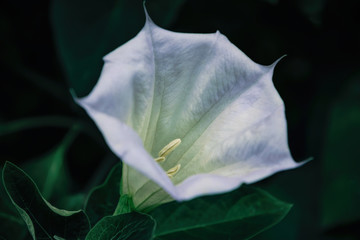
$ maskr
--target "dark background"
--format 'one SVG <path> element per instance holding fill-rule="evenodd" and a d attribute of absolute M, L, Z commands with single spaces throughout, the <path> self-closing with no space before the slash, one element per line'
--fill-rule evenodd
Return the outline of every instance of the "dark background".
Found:
<path fill-rule="evenodd" d="M 279 0 L 210 1 L 196 0 L 148 0 L 147 5 L 149 13 L 155 23 L 170 30 L 183 32 L 206 33 L 218 30 L 257 63 L 268 65 L 283 55 L 288 55 L 277 65 L 274 76 L 274 83 L 285 103 L 288 122 L 289 144 L 294 158 L 299 162 L 312 156 L 314 159 L 301 168 L 281 173 L 256 184 L 276 197 L 294 204 L 293 208 L 285 219 L 273 228 L 259 235 L 254 239 L 360 239 L 360 140 L 360 54 L 359 8 L 356 1 L 316 0 L 297 0 L 292 2 Z M 66 163 L 72 184 L 69 192 L 86 194 L 90 188 L 101 181 L 111 166 L 117 161 L 106 146 L 94 124 L 73 101 L 69 89 L 73 89 L 78 96 L 85 96 L 97 81 L 102 65 L 101 57 L 137 34 L 145 22 L 141 0 L 114 1 L 54 0 L 50 1 L 1 1 L 0 6 L 0 75 L 0 155 L 1 167 L 7 160 L 24 167 L 54 148 L 74 125 L 81 127 L 66 154 Z"/>

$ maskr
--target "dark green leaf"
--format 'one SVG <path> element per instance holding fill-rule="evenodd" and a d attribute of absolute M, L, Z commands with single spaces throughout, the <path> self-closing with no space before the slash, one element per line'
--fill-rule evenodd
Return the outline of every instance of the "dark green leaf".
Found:
<path fill-rule="evenodd" d="M 3 182 L 6 190 L 13 203 L 28 227 L 30 233 L 34 239 L 54 239 L 54 236 L 67 239 L 83 239 L 89 230 L 89 223 L 86 214 L 82 211 L 69 211 L 57 209 L 49 203 L 43 198 L 35 184 L 29 176 L 19 168 L 10 162 L 6 162 L 3 172 Z"/>
<path fill-rule="evenodd" d="M 157 221 L 157 227 L 155 231 L 155 236 L 160 239 L 247 239 L 261 232 L 277 223 L 287 214 L 291 207 L 291 205 L 278 200 L 264 191 L 247 187 L 243 187 L 238 190 L 230 193 L 215 196 L 211 196 L 199 198 L 187 202 L 179 203 L 173 202 L 159 207 L 149 214 Z"/>
<path fill-rule="evenodd" d="M 3 185 L 1 183 L 0 185 L 0 223 L 1 221 L 0 228 L 0 239 L 4 239 L 21 240 L 25 238 L 27 232 L 26 231 L 26 226 L 24 222 L 19 215 L 7 196 L 5 189 L 3 189 Z M 0 175 L 2 175 L 2 170 L 0 167 Z"/>
<path fill-rule="evenodd" d="M 122 240 L 148 240 L 152 239 L 152 237 L 155 225 L 155 221 L 150 216 L 143 214 L 135 212 L 128 213 L 114 216 L 109 216 L 105 217 L 101 220 L 94 226 L 86 237 L 86 240 L 109 240 L 113 239 Z"/>
<path fill-rule="evenodd" d="M 121 167 L 120 163 L 113 167 L 109 174 L 107 178 L 103 184 L 92 189 L 87 200 L 86 204 L 85 211 L 89 217 L 90 221 L 92 225 L 96 224 L 102 217 L 106 216 L 113 215 L 118 203 L 120 196 Z"/>
<path fill-rule="evenodd" d="M 144 24 L 145 18 L 142 4 L 143 0 L 106 0 L 102 1 L 92 0 L 80 0 L 76 1 L 68 0 L 53 0 L 51 16 L 59 56 L 71 85 L 79 96 L 86 95 L 93 87 L 99 77 L 101 69 L 103 64 L 102 60 L 103 56 L 135 36 Z M 175 17 L 179 8 L 185 0 L 152 0 L 147 2 L 149 13 L 153 16 L 162 16 L 156 22 L 161 25 L 168 25 Z"/>

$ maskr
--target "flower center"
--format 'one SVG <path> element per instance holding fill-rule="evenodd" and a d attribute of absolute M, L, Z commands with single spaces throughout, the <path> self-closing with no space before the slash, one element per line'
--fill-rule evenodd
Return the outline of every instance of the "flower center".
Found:
<path fill-rule="evenodd" d="M 172 152 L 180 145 L 181 141 L 180 139 L 174 139 L 176 140 L 172 140 L 171 142 L 161 149 L 159 153 L 157 158 L 154 159 L 156 162 L 161 163 L 165 161 L 167 156 Z M 171 178 L 180 170 L 181 166 L 181 164 L 178 164 L 168 170 L 166 172 L 169 178 Z"/>

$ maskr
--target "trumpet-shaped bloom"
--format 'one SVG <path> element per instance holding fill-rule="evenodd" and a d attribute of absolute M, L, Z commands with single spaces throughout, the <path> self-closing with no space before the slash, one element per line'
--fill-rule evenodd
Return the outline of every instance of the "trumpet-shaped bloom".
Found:
<path fill-rule="evenodd" d="M 288 147 L 284 104 L 273 85 L 272 76 L 275 65 L 267 66 L 256 64 L 219 32 L 212 34 L 190 34 L 171 32 L 156 26 L 146 14 L 147 18 L 144 28 L 130 41 L 104 57 L 105 62 L 101 76 L 97 84 L 89 95 L 77 101 L 88 113 L 98 126 L 111 150 L 123 160 L 122 193 L 130 195 L 137 210 L 144 210 L 171 200 L 187 200 L 202 195 L 221 193 L 235 189 L 243 183 L 252 183 L 280 171 L 300 166 L 292 158 Z"/>

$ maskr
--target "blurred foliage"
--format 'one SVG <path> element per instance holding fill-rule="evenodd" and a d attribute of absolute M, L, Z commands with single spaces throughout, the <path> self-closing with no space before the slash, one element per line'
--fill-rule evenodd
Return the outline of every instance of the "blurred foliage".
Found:
<path fill-rule="evenodd" d="M 69 194 L 69 192 L 71 181 L 68 174 L 66 166 L 64 166 L 65 162 L 65 155 L 67 150 L 72 143 L 78 132 L 74 129 L 69 132 L 64 138 L 58 146 L 57 146 L 47 154 L 37 159 L 33 159 L 25 163 L 23 166 L 24 171 L 26 171 L 36 183 L 42 195 L 46 199 L 58 199 L 65 195 Z"/>
<path fill-rule="evenodd" d="M 288 216 L 274 227 L 253 239 L 316 239 L 324 240 L 359 239 L 360 209 L 358 205 L 360 198 L 359 160 L 360 110 L 360 60 L 357 56 L 360 52 L 360 33 L 355 26 L 359 19 L 357 2 L 353 0 L 297 0 L 293 1 L 275 0 L 181 1 L 147 0 L 147 8 L 155 23 L 174 31 L 203 33 L 214 32 L 218 29 L 251 58 L 260 64 L 269 64 L 286 53 L 286 58 L 279 63 L 275 71 L 274 82 L 286 105 L 289 134 L 289 144 L 295 159 L 302 160 L 313 155 L 314 160 L 301 168 L 281 173 L 256 184 L 278 198 L 294 204 Z M 54 205 L 73 210 L 84 204 L 84 197 L 91 189 L 104 181 L 108 172 L 118 161 L 106 146 L 95 125 L 73 101 L 68 89 L 73 88 L 78 95 L 86 95 L 96 82 L 102 66 L 101 57 L 131 38 L 140 30 L 144 22 L 142 0 L 72 1 L 11 1 L 7 0 L 0 3 L 0 68 L 2 75 L 0 86 L 0 155 L 1 167 L 8 160 L 26 169 Z M 2 223 L 1 230 L 13 228 L 18 236 L 1 235 L 6 239 L 23 239 L 28 233 L 23 231 L 24 223 L 1 187 L 0 218 Z M 62 166 L 56 169 L 62 172 L 51 176 L 52 180 L 44 182 L 43 168 Z M 63 187 L 47 187 L 56 183 Z M 78 130 L 70 130 L 76 125 Z M 57 198 L 64 193 L 63 199 Z"/>
<path fill-rule="evenodd" d="M 360 131 L 360 74 L 356 73 L 352 78 L 342 89 L 337 97 L 337 101 L 334 101 L 328 119 L 329 123 L 327 128 L 323 151 L 324 160 L 322 164 L 323 166 L 323 181 L 328 183 L 324 186 L 322 200 L 322 207 L 323 213 L 322 218 L 322 222 L 325 227 L 335 226 L 339 224 L 351 223 L 360 219 L 360 211 L 356 211 L 360 198 L 360 173 L 359 175 L 360 163 L 359 159 L 360 153 L 359 142 L 358 138 Z"/>

